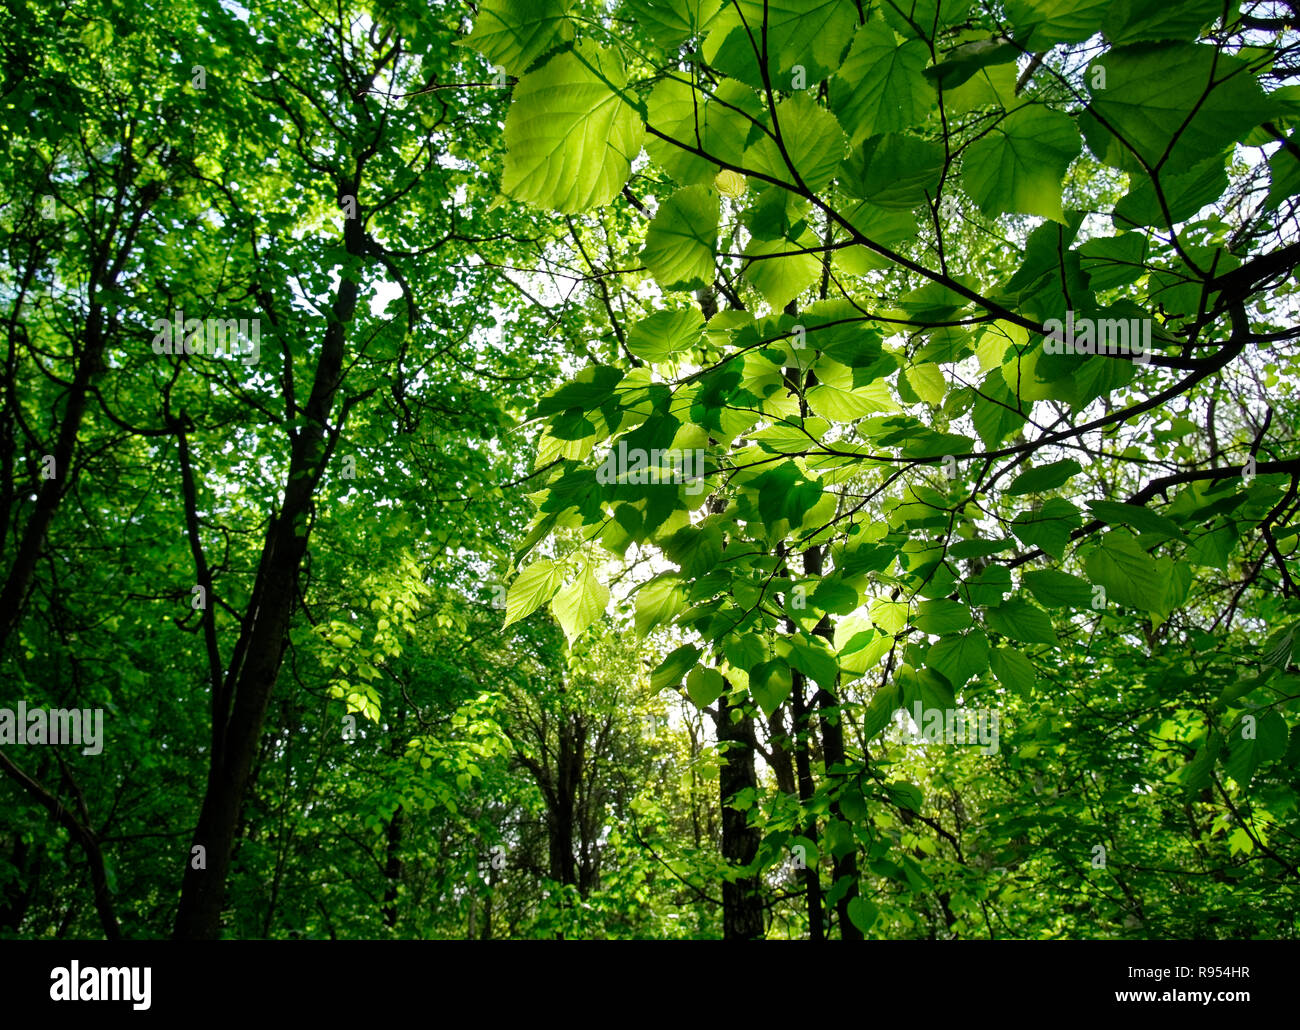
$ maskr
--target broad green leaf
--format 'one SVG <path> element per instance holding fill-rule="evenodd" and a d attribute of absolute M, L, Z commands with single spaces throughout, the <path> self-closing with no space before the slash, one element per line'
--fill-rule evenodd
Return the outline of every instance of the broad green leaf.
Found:
<path fill-rule="evenodd" d="M 1286 751 L 1289 730 L 1285 719 L 1276 711 L 1246 715 L 1240 720 L 1230 736 L 1229 756 L 1224 768 L 1240 786 L 1245 788 L 1261 765 L 1281 757 Z"/>
<path fill-rule="evenodd" d="M 1115 237 L 1098 237 L 1087 241 L 1078 248 L 1081 269 L 1088 277 L 1090 287 L 1095 290 L 1103 290 L 1130 283 L 1139 279 L 1143 273 L 1147 257 L 1148 244 L 1144 235 L 1136 232 L 1127 232 Z"/>
<path fill-rule="evenodd" d="M 1073 459 L 1065 459 L 1027 470 L 1019 474 L 1006 488 L 1005 492 L 1011 496 L 1042 492 L 1061 486 L 1073 476 L 1082 471 L 1081 465 Z"/>
<path fill-rule="evenodd" d="M 908 383 L 919 399 L 928 404 L 936 406 L 941 404 L 947 392 L 948 384 L 941 368 L 932 363 L 910 366 L 905 373 Z"/>
<path fill-rule="evenodd" d="M 1010 390 L 1000 368 L 993 370 L 982 380 L 975 400 L 972 418 L 977 432 L 986 446 L 994 448 L 1027 422 L 1027 413 L 1031 405 L 1018 399 Z"/>
<path fill-rule="evenodd" d="M 851 196 L 865 200 L 876 207 L 909 211 L 937 195 L 945 160 L 943 148 L 939 144 L 900 134 L 892 133 L 868 139 L 845 160 L 842 176 L 845 191 Z"/>
<path fill-rule="evenodd" d="M 933 635 L 940 636 L 964 629 L 972 625 L 972 621 L 969 609 L 961 603 L 946 599 L 921 601 L 912 620 L 913 625 L 922 632 Z"/>
<path fill-rule="evenodd" d="M 1108 7 L 1102 28 L 1105 35 L 1115 46 L 1150 40 L 1194 40 L 1202 28 L 1216 21 L 1224 12 L 1223 0 L 1180 0 L 1176 4 L 1164 0 L 1117 0 Z"/>
<path fill-rule="evenodd" d="M 1062 222 L 1065 218 L 1061 203 L 1061 185 L 1067 168 L 1081 150 L 1082 142 L 1074 122 L 1069 116 L 1032 104 L 1016 110 L 992 127 L 988 134 L 969 146 L 963 160 L 962 180 L 966 190 L 986 214 L 997 215 L 1006 212 L 1032 214 Z"/>
<path fill-rule="evenodd" d="M 1017 41 L 1030 50 L 1037 51 L 1047 50 L 1057 43 L 1073 43 L 1082 42 L 1100 31 L 1105 14 L 1114 4 L 1116 0 L 1008 0 L 1007 10 Z"/>
<path fill-rule="evenodd" d="M 686 687 L 688 695 L 697 706 L 704 708 L 716 701 L 727 689 L 726 681 L 718 670 L 697 665 L 686 676 Z"/>
<path fill-rule="evenodd" d="M 496 66 L 515 76 L 522 76 L 537 58 L 552 48 L 573 38 L 573 26 L 566 16 L 572 0 L 484 0 L 479 5 L 473 31 L 457 43 L 477 50 Z"/>
<path fill-rule="evenodd" d="M 946 637 L 931 647 L 926 656 L 926 665 L 944 676 L 955 689 L 963 687 L 971 677 L 983 672 L 989 668 L 989 641 L 984 632 L 977 629 L 959 636 Z"/>
<path fill-rule="evenodd" d="M 505 627 L 523 619 L 550 600 L 561 585 L 561 571 L 551 559 L 540 559 L 521 571 L 507 591 Z"/>
<path fill-rule="evenodd" d="M 854 146 L 874 135 L 910 128 L 924 122 L 937 98 L 933 85 L 922 72 L 930 56 L 924 44 L 915 39 L 900 43 L 889 25 L 878 14 L 857 30 L 849 54 L 830 85 L 831 106 Z"/>
<path fill-rule="evenodd" d="M 700 341 L 705 322 L 702 313 L 694 307 L 658 311 L 637 322 L 627 331 L 627 350 L 649 362 L 660 363 L 697 345 Z"/>
<path fill-rule="evenodd" d="M 635 612 L 635 622 L 637 633 L 644 637 L 659 626 L 667 624 L 685 607 L 685 596 L 681 579 L 672 573 L 661 575 L 642 586 L 637 592 Z"/>
<path fill-rule="evenodd" d="M 1140 533 L 1157 535 L 1163 538 L 1185 538 L 1182 530 L 1169 518 L 1142 506 L 1110 501 L 1090 501 L 1089 507 L 1095 517 L 1111 525 L 1124 524 L 1131 526 Z"/>
<path fill-rule="evenodd" d="M 1209 155 L 1218 153 L 1275 113 L 1278 105 L 1268 99 L 1243 60 L 1204 44 L 1173 44 L 1162 46 L 1144 45 L 1111 49 L 1094 61 L 1085 77 L 1098 85 L 1092 89 L 1092 105 L 1096 118 L 1084 113 L 1080 121 L 1092 152 L 1105 162 L 1130 171 L 1166 166 L 1174 173 L 1186 171 Z"/>
<path fill-rule="evenodd" d="M 630 98 L 618 95 L 627 86 L 625 73 L 617 53 L 586 44 L 556 57 L 518 82 L 506 121 L 507 160 L 501 188 L 512 197 L 539 206 L 571 214 L 606 205 L 620 192 L 629 177 L 631 162 L 641 148 L 645 128 Z"/>
<path fill-rule="evenodd" d="M 910 608 L 907 602 L 884 599 L 879 599 L 872 602 L 869 609 L 872 622 L 881 629 L 891 636 L 899 633 L 908 622 L 910 612 Z"/>
<path fill-rule="evenodd" d="M 1099 545 L 1083 560 L 1089 579 L 1105 588 L 1108 601 L 1147 611 L 1158 612 L 1163 609 L 1163 596 L 1166 584 L 1161 580 L 1155 561 L 1128 532 L 1114 531 L 1104 534 Z"/>
<path fill-rule="evenodd" d="M 574 581 L 561 589 L 552 600 L 552 609 L 571 645 L 584 630 L 606 610 L 610 595 L 608 587 L 598 581 L 590 565 L 586 565 Z"/>
<path fill-rule="evenodd" d="M 733 80 L 726 80 L 711 94 L 677 77 L 661 80 L 651 92 L 647 102 L 648 124 L 661 135 L 647 134 L 646 148 L 651 157 L 663 167 L 672 180 L 682 185 L 713 183 L 719 171 L 717 161 L 744 167 L 744 154 L 749 136 L 757 131 L 755 122 L 764 112 L 763 104 L 753 90 Z M 693 151 L 702 151 L 707 158 Z"/>
<path fill-rule="evenodd" d="M 750 694 L 766 716 L 770 717 L 789 695 L 792 688 L 793 682 L 789 665 L 784 660 L 777 659 L 760 663 L 751 669 L 749 675 Z"/>
<path fill-rule="evenodd" d="M 825 189 L 841 165 L 846 147 L 845 137 L 834 117 L 806 92 L 800 92 L 776 105 L 776 123 L 780 130 L 780 144 L 772 137 L 765 134 L 746 154 L 746 167 L 783 183 L 794 183 L 796 174 L 809 191 L 817 193 Z"/>
<path fill-rule="evenodd" d="M 1023 600 L 1011 599 L 997 607 L 986 609 L 986 619 L 989 627 L 1000 634 L 1025 643 L 1057 644 L 1057 637 L 1050 618 L 1046 612 Z"/>
<path fill-rule="evenodd" d="M 696 289 L 713 283 L 719 209 L 718 194 L 711 188 L 697 185 L 683 188 L 663 202 L 647 230 L 646 241 L 641 257 L 661 287 L 667 290 Z"/>
<path fill-rule="evenodd" d="M 985 67 L 1002 64 L 1014 64 L 1022 51 L 1019 47 L 1003 39 L 992 38 L 963 43 L 947 52 L 939 63 L 925 69 L 924 74 L 946 91 L 956 89 Z"/>
<path fill-rule="evenodd" d="M 637 25 L 649 34 L 657 44 L 669 51 L 675 50 L 686 40 L 700 33 L 709 23 L 722 7 L 722 0 L 628 0 L 628 7 Z"/>
<path fill-rule="evenodd" d="M 990 656 L 990 664 L 994 674 L 1003 685 L 1023 696 L 1029 696 L 1035 685 L 1037 677 L 1033 663 L 1018 650 L 1008 646 L 1002 646 L 993 650 Z"/>
<path fill-rule="evenodd" d="M 765 75 L 779 90 L 809 89 L 838 66 L 858 16 L 855 6 L 842 0 L 738 0 L 729 4 L 715 21 L 701 51 L 707 64 L 758 88 L 763 88 Z M 769 59 L 764 73 L 757 58 L 765 47 Z"/>
<path fill-rule="evenodd" d="M 858 930 L 865 934 L 871 930 L 879 916 L 879 908 L 874 902 L 859 895 L 849 899 L 847 909 L 850 920 Z"/>
<path fill-rule="evenodd" d="M 878 380 L 854 387 L 854 370 L 824 359 L 818 363 L 817 371 L 820 382 L 807 393 L 808 405 L 815 413 L 832 422 L 854 421 L 874 412 L 898 410 L 898 404 L 893 400 L 885 380 Z"/>
<path fill-rule="evenodd" d="M 752 239 L 743 254 L 748 258 L 743 276 L 757 288 L 774 311 L 780 311 L 819 277 L 822 264 L 818 241 L 810 231 L 805 231 L 797 241 Z"/>
<path fill-rule="evenodd" d="M 695 666 L 701 652 L 695 645 L 685 644 L 674 650 L 660 663 L 652 673 L 650 686 L 652 693 L 678 685 L 690 669 Z"/>
<path fill-rule="evenodd" d="M 1012 532 L 1025 544 L 1038 547 L 1058 560 L 1063 554 L 1072 532 L 1080 526 L 1079 508 L 1062 498 L 1053 497 L 1048 499 L 1037 512 L 1023 512 L 1015 517 L 1011 525 Z"/>
<path fill-rule="evenodd" d="M 971 606 L 986 606 L 1000 603 L 1003 596 L 1011 590 L 1012 586 L 1010 571 L 1005 565 L 990 565 L 975 576 L 966 580 L 961 587 L 961 595 Z"/>
<path fill-rule="evenodd" d="M 1063 607 L 1070 607 L 1082 609 L 1090 608 L 1093 600 L 1093 588 L 1082 578 L 1057 570 L 1048 570 L 1027 571 L 1023 577 L 1023 582 L 1033 595 L 1036 600 L 1050 608 Z"/>

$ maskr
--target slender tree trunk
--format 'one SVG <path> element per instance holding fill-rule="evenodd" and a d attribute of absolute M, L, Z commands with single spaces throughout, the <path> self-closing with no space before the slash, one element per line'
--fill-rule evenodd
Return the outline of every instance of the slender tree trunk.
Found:
<path fill-rule="evenodd" d="M 754 758 L 755 742 L 752 718 L 743 716 L 733 724 L 725 695 L 718 700 L 718 712 L 715 718 L 716 734 L 723 754 L 719 774 L 719 793 L 722 827 L 721 855 L 729 867 L 747 867 L 755 860 L 760 841 L 758 830 L 748 825 L 748 813 L 731 807 L 729 803 L 739 791 L 757 786 Z M 722 886 L 724 940 L 742 940 L 760 938 L 764 935 L 763 907 L 757 874 L 749 873 L 733 877 L 730 873 Z"/>
<path fill-rule="evenodd" d="M 397 900 L 403 868 L 400 853 L 403 834 L 403 809 L 399 804 L 388 823 L 386 830 L 386 861 L 385 874 L 387 881 L 382 910 L 384 921 L 389 928 L 395 927 L 398 915 Z"/>
<path fill-rule="evenodd" d="M 232 665 L 215 708 L 214 739 L 207 789 L 191 849 L 202 848 L 206 865 L 202 869 L 192 856 L 186 866 L 174 931 L 176 939 L 212 939 L 219 936 L 221 914 L 240 805 L 247 787 L 252 760 L 256 753 L 269 700 L 280 668 L 296 599 L 300 569 L 307 546 L 313 498 L 328 456 L 329 420 L 341 378 L 347 327 L 355 313 L 359 292 L 356 281 L 346 276 L 340 279 L 306 408 L 304 426 L 293 438 L 283 505 L 272 523 Z M 345 246 L 349 254 L 357 258 L 366 253 L 360 219 L 347 219 L 345 223 Z M 340 193 L 357 196 L 356 179 L 342 186 Z"/>
<path fill-rule="evenodd" d="M 829 782 L 832 786 L 843 780 L 843 774 L 832 771 L 846 763 L 842 716 L 838 709 L 839 700 L 831 693 L 822 688 L 815 697 L 820 710 L 824 763 Z M 856 846 L 843 856 L 832 856 L 833 884 L 847 880 L 848 886 L 836 904 L 842 940 L 863 940 L 863 934 L 848 916 L 850 901 L 859 895 Z M 819 577 L 823 571 L 824 552 L 816 545 L 804 551 L 805 573 Z M 832 637 L 829 620 L 823 617 L 813 631 L 828 640 Z M 836 799 L 831 801 L 831 814 L 835 819 L 845 820 L 839 803 Z"/>
<path fill-rule="evenodd" d="M 97 836 L 86 821 L 80 820 L 54 795 L 38 781 L 25 773 L 4 754 L 0 751 L 0 767 L 51 813 L 52 818 L 64 826 L 81 847 L 85 856 L 91 882 L 95 906 L 107 940 L 119 940 L 121 933 L 108 884 L 104 861 Z"/>
<path fill-rule="evenodd" d="M 794 721 L 793 748 L 800 802 L 806 805 L 816 791 L 808 748 L 809 716 L 804 695 L 805 681 L 803 674 L 793 670 L 792 711 Z M 822 893 L 819 864 L 815 856 L 808 856 L 808 863 L 803 872 L 810 940 L 819 941 L 825 938 Z M 816 845 L 818 841 L 818 828 L 815 816 L 809 816 L 802 833 Z"/>

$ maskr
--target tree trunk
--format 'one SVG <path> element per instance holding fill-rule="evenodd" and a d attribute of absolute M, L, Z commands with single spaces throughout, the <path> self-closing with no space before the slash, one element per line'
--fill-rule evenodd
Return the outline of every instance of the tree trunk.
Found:
<path fill-rule="evenodd" d="M 729 806 L 729 802 L 742 790 L 756 788 L 757 781 L 754 762 L 755 742 L 752 717 L 742 717 L 733 724 L 730 715 L 732 709 L 724 696 L 718 700 L 718 712 L 715 716 L 716 732 L 723 758 L 719 772 L 719 795 L 722 817 L 721 855 L 729 867 L 748 867 L 755 859 L 760 842 L 758 830 L 748 825 L 748 813 Z M 722 886 L 724 940 L 744 940 L 762 938 L 764 934 L 763 906 L 757 873 L 746 873 L 733 877 L 730 873 Z"/>
<path fill-rule="evenodd" d="M 831 693 L 821 688 L 815 697 L 820 710 L 824 763 L 831 786 L 843 780 L 843 774 L 831 771 L 844 765 L 846 760 L 842 716 L 838 710 L 839 700 Z M 839 857 L 832 856 L 833 883 L 837 884 L 847 878 L 848 888 L 837 902 L 836 909 L 839 919 L 841 940 L 862 940 L 864 935 L 850 919 L 848 914 L 850 901 L 859 895 L 856 846 L 846 854 Z M 805 573 L 818 577 L 822 574 L 824 554 L 820 547 L 812 546 L 804 552 Z M 830 641 L 832 637 L 829 620 L 823 617 L 813 631 Z M 844 820 L 838 800 L 831 800 L 831 811 L 833 818 Z"/>
<path fill-rule="evenodd" d="M 301 564 L 307 548 L 312 502 L 328 456 L 329 419 L 340 383 L 347 326 L 355 312 L 359 293 L 357 283 L 346 275 L 340 279 L 306 408 L 304 427 L 294 436 L 282 508 L 273 520 L 230 670 L 218 701 L 207 789 L 192 846 L 204 848 L 207 868 L 197 868 L 194 859 L 187 862 L 174 930 L 176 939 L 213 939 L 219 936 L 221 914 L 239 810 L 249 779 L 251 763 L 257 749 L 267 708 L 283 657 L 296 598 Z M 360 219 L 347 219 L 344 236 L 347 252 L 356 258 L 366 251 Z M 343 185 L 340 192 L 355 196 L 358 192 L 356 180 Z"/>

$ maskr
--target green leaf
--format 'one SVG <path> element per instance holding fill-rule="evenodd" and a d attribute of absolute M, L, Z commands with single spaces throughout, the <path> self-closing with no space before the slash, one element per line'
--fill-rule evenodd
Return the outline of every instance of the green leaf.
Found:
<path fill-rule="evenodd" d="M 788 638 L 789 652 L 787 658 L 789 665 L 815 681 L 818 685 L 828 690 L 835 689 L 838 673 L 838 663 L 828 644 L 820 636 L 808 637 L 798 635 Z"/>
<path fill-rule="evenodd" d="M 903 705 L 901 690 L 896 681 L 892 681 L 876 691 L 864 714 L 863 723 L 864 739 L 870 740 L 889 724 L 895 711 Z"/>
<path fill-rule="evenodd" d="M 1097 117 L 1084 113 L 1079 119 L 1092 152 L 1106 163 L 1134 172 L 1162 166 L 1175 173 L 1182 172 L 1245 136 L 1251 129 L 1275 115 L 1277 104 L 1266 96 L 1245 61 L 1208 44 L 1172 44 L 1161 46 L 1147 45 L 1113 48 L 1094 61 L 1084 79 L 1092 84 L 1092 107 Z"/>
<path fill-rule="evenodd" d="M 641 148 L 645 128 L 631 98 L 618 95 L 626 86 L 626 76 L 617 53 L 584 43 L 577 48 L 556 57 L 518 82 L 506 120 L 507 160 L 501 188 L 511 196 L 534 205 L 568 213 L 578 213 L 607 204 L 621 191 L 630 173 L 631 162 Z"/>
<path fill-rule="evenodd" d="M 590 565 L 585 565 L 578 577 L 555 595 L 552 601 L 552 610 L 571 645 L 584 630 L 605 611 L 610 595 L 609 589 L 598 581 Z"/>
<path fill-rule="evenodd" d="M 696 289 L 713 283 L 719 209 L 719 195 L 711 188 L 699 185 L 682 188 L 662 203 L 647 231 L 646 242 L 641 258 L 662 288 L 667 290 Z"/>
<path fill-rule="evenodd" d="M 808 477 L 794 461 L 786 461 L 754 480 L 753 485 L 758 492 L 758 509 L 763 520 L 769 527 L 785 519 L 794 527 L 800 524 L 804 516 L 821 498 L 823 490 L 820 480 Z"/>
<path fill-rule="evenodd" d="M 705 324 L 704 315 L 695 307 L 659 311 L 633 324 L 627 334 L 627 347 L 632 353 L 652 363 L 662 362 L 699 344 Z"/>
<path fill-rule="evenodd" d="M 1094 290 L 1103 290 L 1134 282 L 1142 276 L 1147 257 L 1148 245 L 1145 235 L 1135 232 L 1127 232 L 1114 237 L 1098 237 L 1087 241 L 1078 248 L 1081 269 L 1087 275 L 1090 288 Z"/>
<path fill-rule="evenodd" d="M 996 124 L 989 133 L 969 147 L 963 161 L 962 180 L 966 190 L 986 214 L 995 215 L 1008 212 L 1038 215 L 1059 222 L 1065 222 L 1061 201 L 1062 182 L 1067 168 L 1083 147 L 1079 131 L 1069 116 L 1040 106 L 1026 106 L 1015 111 Z"/>
<path fill-rule="evenodd" d="M 981 382 L 975 401 L 972 418 L 977 432 L 987 447 L 993 448 L 1023 426 L 1027 420 L 1028 405 L 1022 404 L 1009 388 L 1001 371 L 998 367 L 991 371 Z"/>
<path fill-rule="evenodd" d="M 789 665 L 783 660 L 777 659 L 757 664 L 751 669 L 749 675 L 750 694 L 769 719 L 790 694 L 793 683 Z"/>
<path fill-rule="evenodd" d="M 844 190 L 850 195 L 870 202 L 873 206 L 887 209 L 910 210 L 936 196 L 945 162 L 944 150 L 939 144 L 904 135 L 892 133 L 867 139 L 845 162 L 842 175 Z"/>
<path fill-rule="evenodd" d="M 849 919 L 858 930 L 865 934 L 869 932 L 874 925 L 879 915 L 879 908 L 875 903 L 857 894 L 849 900 L 847 908 Z"/>
<path fill-rule="evenodd" d="M 1005 565 L 990 565 L 975 576 L 968 579 L 963 583 L 960 589 L 961 596 L 972 606 L 986 606 L 1000 603 L 1003 596 L 1011 590 L 1012 586 L 1010 571 Z"/>
<path fill-rule="evenodd" d="M 1017 476 L 1007 487 L 1005 492 L 1012 496 L 1043 492 L 1061 486 L 1073 476 L 1082 471 L 1081 465 L 1073 459 L 1066 459 L 1026 470 Z"/>
<path fill-rule="evenodd" d="M 1114 4 L 1116 0 L 1008 0 L 1007 11 L 1018 41 L 1029 50 L 1038 51 L 1046 50 L 1058 43 L 1073 43 L 1082 42 L 1100 31 L 1104 15 Z"/>
<path fill-rule="evenodd" d="M 815 193 L 822 191 L 831 181 L 842 162 L 846 146 L 845 136 L 835 118 L 806 92 L 800 92 L 776 105 L 776 122 L 781 132 L 781 145 L 765 133 L 746 155 L 746 167 L 785 183 L 793 183 L 795 179 L 790 168 L 791 163 L 806 188 Z"/>
<path fill-rule="evenodd" d="M 636 24 L 650 35 L 657 44 L 669 51 L 675 50 L 686 40 L 699 34 L 709 23 L 722 7 L 721 0 L 628 0 L 629 9 Z"/>
<path fill-rule="evenodd" d="M 1224 12 L 1223 0 L 1180 0 L 1176 4 L 1164 0 L 1119 0 L 1109 5 L 1103 24 L 1103 32 L 1113 44 L 1120 45 L 1149 40 L 1195 40 L 1202 28 L 1217 20 Z"/>
<path fill-rule="evenodd" d="M 712 183 L 719 170 L 719 162 L 743 168 L 746 143 L 766 108 L 753 89 L 731 79 L 726 80 L 711 93 L 678 78 L 666 78 L 657 84 L 647 100 L 648 123 L 667 140 L 651 133 L 646 140 L 647 151 L 674 182 L 684 185 Z M 692 150 L 701 151 L 710 157 L 701 157 Z"/>
<path fill-rule="evenodd" d="M 1032 662 L 1017 649 L 1007 646 L 993 649 L 990 659 L 991 669 L 1001 684 L 1027 698 L 1036 684 L 1036 670 Z"/>
<path fill-rule="evenodd" d="M 823 357 L 816 366 L 819 383 L 806 393 L 808 405 L 816 414 L 832 422 L 854 421 L 873 412 L 898 410 L 898 405 L 893 399 L 884 379 L 856 386 L 855 371 Z"/>
<path fill-rule="evenodd" d="M 945 638 L 932 646 L 926 656 L 926 666 L 944 676 L 955 689 L 963 687 L 971 677 L 983 672 L 989 668 L 989 642 L 985 633 L 979 630 L 974 630 L 963 635 Z"/>
<path fill-rule="evenodd" d="M 922 810 L 924 795 L 922 789 L 914 784 L 903 782 L 886 783 L 886 790 L 894 804 L 918 813 Z"/>
<path fill-rule="evenodd" d="M 686 685 L 688 695 L 697 706 L 704 708 L 716 701 L 727 690 L 727 684 L 721 673 L 715 669 L 697 665 L 687 674 Z"/>
<path fill-rule="evenodd" d="M 1089 506 L 1095 518 L 1112 525 L 1123 524 L 1131 526 L 1141 533 L 1148 533 L 1164 538 L 1172 538 L 1185 539 L 1182 530 L 1169 518 L 1139 505 L 1106 501 L 1090 501 Z"/>
<path fill-rule="evenodd" d="M 973 624 L 969 609 L 961 603 L 946 599 L 922 601 L 918 606 L 917 614 L 912 618 L 913 625 L 922 632 L 933 635 L 940 636 L 967 628 Z"/>
<path fill-rule="evenodd" d="M 476 49 L 496 66 L 515 76 L 522 76 L 538 57 L 554 47 L 573 38 L 573 26 L 566 16 L 572 0 L 484 0 L 480 4 L 472 33 L 455 43 Z"/>
<path fill-rule="evenodd" d="M 1091 608 L 1093 590 L 1088 582 L 1079 577 L 1057 570 L 1039 570 L 1024 573 L 1023 583 L 1031 592 L 1036 600 L 1050 608 L 1059 607 L 1069 607 L 1082 609 Z"/>
<path fill-rule="evenodd" d="M 764 70 L 759 65 L 757 55 L 765 48 L 769 58 L 765 76 L 781 90 L 811 87 L 832 71 L 839 63 L 858 14 L 854 6 L 839 0 L 734 0 L 715 21 L 713 29 L 702 50 L 707 64 L 758 88 L 764 87 Z M 794 78 L 803 69 L 802 83 Z"/>
<path fill-rule="evenodd" d="M 757 288 L 774 311 L 780 311 L 819 277 L 822 263 L 817 250 L 820 244 L 810 231 L 805 231 L 796 242 L 787 239 L 769 240 L 752 239 L 744 252 L 747 260 L 743 276 Z"/>
<path fill-rule="evenodd" d="M 723 551 L 721 527 L 716 524 L 699 526 L 686 526 L 674 534 L 663 546 L 666 556 L 680 566 L 682 575 L 688 580 L 696 579 L 713 570 L 721 559 Z"/>
<path fill-rule="evenodd" d="M 635 623 L 637 634 L 644 637 L 659 626 L 667 624 L 687 605 L 682 582 L 675 574 L 667 573 L 659 576 L 645 584 L 636 592 Z"/>
<path fill-rule="evenodd" d="M 1014 63 L 1022 51 L 1019 47 L 1002 39 L 993 38 L 964 43 L 950 50 L 938 64 L 925 69 L 924 74 L 947 92 L 960 86 L 985 67 L 1001 64 Z"/>
<path fill-rule="evenodd" d="M 1042 643 L 1056 645 L 1057 639 L 1050 617 L 1041 609 L 1023 600 L 1011 599 L 1000 606 L 986 610 L 986 619 L 989 627 L 1000 634 L 1025 643 Z"/>
<path fill-rule="evenodd" d="M 507 591 L 505 627 L 525 618 L 552 598 L 560 585 L 561 570 L 549 559 L 540 559 L 521 571 Z"/>
<path fill-rule="evenodd" d="M 656 667 L 651 676 L 651 691 L 656 692 L 678 685 L 682 678 L 696 663 L 701 652 L 695 645 L 685 644 L 675 649 Z"/>
<path fill-rule="evenodd" d="M 1217 728 L 1211 728 L 1204 738 L 1194 758 L 1175 775 L 1182 782 L 1185 792 L 1190 796 L 1205 788 L 1209 784 L 1211 775 L 1220 750 L 1223 744 L 1223 738 Z"/>
<path fill-rule="evenodd" d="M 1099 546 L 1089 553 L 1084 562 L 1085 569 L 1090 579 L 1105 588 L 1108 600 L 1123 605 L 1147 611 L 1158 612 L 1162 611 L 1165 587 L 1154 560 L 1128 532 L 1111 531 L 1102 538 Z"/>
<path fill-rule="evenodd" d="M 1285 719 L 1275 710 L 1257 715 L 1246 715 L 1239 721 L 1230 738 L 1229 758 L 1225 764 L 1225 770 L 1242 787 L 1247 786 L 1260 766 L 1266 762 L 1280 758 L 1286 751 L 1289 732 Z"/>
<path fill-rule="evenodd" d="M 832 109 L 855 145 L 874 135 L 910 128 L 924 122 L 937 99 L 934 88 L 923 73 L 929 58 L 927 47 L 919 40 L 913 39 L 900 44 L 891 28 L 878 14 L 857 30 L 848 57 L 831 83 L 830 92 Z"/>
<path fill-rule="evenodd" d="M 1025 544 L 1038 547 L 1056 559 L 1061 557 L 1073 531 L 1081 524 L 1078 507 L 1061 498 L 1049 498 L 1038 512 L 1022 512 L 1011 523 L 1012 532 Z"/>

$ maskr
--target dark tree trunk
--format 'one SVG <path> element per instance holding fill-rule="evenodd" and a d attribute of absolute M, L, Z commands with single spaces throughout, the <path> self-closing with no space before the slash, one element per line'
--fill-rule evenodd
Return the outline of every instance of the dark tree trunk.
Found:
<path fill-rule="evenodd" d="M 174 931 L 176 939 L 212 939 L 219 936 L 221 915 L 240 806 L 248 784 L 251 765 L 258 748 L 267 707 L 282 662 L 298 588 L 299 575 L 308 540 L 313 498 L 329 454 L 329 420 L 341 379 L 347 326 L 355 313 L 359 292 L 356 281 L 346 276 L 339 283 L 306 408 L 304 427 L 293 437 L 283 505 L 272 523 L 229 673 L 214 706 L 213 746 L 206 793 L 192 844 L 204 848 L 207 868 L 197 868 L 188 856 Z M 366 253 L 360 218 L 345 221 L 345 248 L 356 258 Z M 356 180 L 342 186 L 340 193 L 358 195 Z"/>
<path fill-rule="evenodd" d="M 802 673 L 793 670 L 792 711 L 794 722 L 793 748 L 800 802 L 806 805 L 816 791 L 808 748 L 809 719 L 804 692 L 805 679 Z M 810 940 L 819 941 L 825 938 L 822 892 L 819 865 L 815 856 L 807 856 L 807 865 L 803 872 Z M 816 845 L 818 841 L 818 830 L 816 818 L 810 815 L 802 833 Z"/>
<path fill-rule="evenodd" d="M 755 742 L 752 718 L 745 715 L 733 724 L 730 715 L 732 710 L 724 696 L 717 701 L 718 711 L 715 717 L 716 732 L 723 758 L 719 773 L 719 795 L 722 817 L 721 855 L 729 867 L 738 868 L 750 867 L 756 856 L 760 841 L 758 830 L 748 825 L 748 813 L 729 806 L 729 802 L 740 791 L 757 786 L 754 758 Z M 762 938 L 764 934 L 763 906 L 759 888 L 759 877 L 755 873 L 729 874 L 722 887 L 724 940 L 744 940 Z"/>
<path fill-rule="evenodd" d="M 818 691 L 816 698 L 820 712 L 824 763 L 831 788 L 843 780 L 843 774 L 832 771 L 846 763 L 842 717 L 838 710 L 839 700 L 829 691 L 823 689 Z M 833 884 L 848 881 L 848 887 L 836 905 L 842 940 L 863 940 L 863 934 L 849 918 L 849 903 L 859 895 L 857 857 L 855 847 L 842 856 L 832 856 Z M 805 573 L 819 577 L 823 570 L 823 551 L 814 545 L 804 552 Z M 830 641 L 832 636 L 829 620 L 823 617 L 813 631 Z M 837 819 L 844 819 L 838 799 L 831 802 L 831 815 Z"/>
<path fill-rule="evenodd" d="M 388 823 L 386 830 L 386 859 L 385 876 L 388 881 L 383 900 L 383 916 L 385 924 L 390 928 L 396 925 L 398 913 L 397 904 L 398 891 L 403 869 L 400 853 L 403 831 L 403 809 L 399 804 Z"/>

